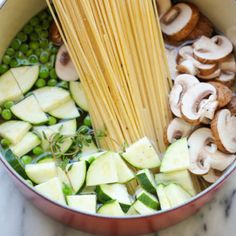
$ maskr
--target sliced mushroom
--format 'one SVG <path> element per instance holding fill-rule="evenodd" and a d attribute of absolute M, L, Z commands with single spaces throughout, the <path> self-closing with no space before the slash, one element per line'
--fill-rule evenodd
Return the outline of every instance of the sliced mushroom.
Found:
<path fill-rule="evenodd" d="M 183 61 L 179 63 L 176 67 L 176 69 L 179 71 L 177 72 L 184 73 L 192 75 L 196 75 L 198 72 L 197 68 L 196 68 L 191 60 L 183 60 Z"/>
<path fill-rule="evenodd" d="M 218 107 L 221 108 L 226 106 L 231 100 L 233 95 L 231 90 L 226 86 L 218 82 L 210 82 L 210 84 L 214 86 L 216 88 L 217 92 Z"/>
<path fill-rule="evenodd" d="M 224 84 L 229 87 L 231 87 L 233 84 L 235 80 L 235 73 L 233 72 L 221 72 L 221 74 L 215 79 L 216 81 Z"/>
<path fill-rule="evenodd" d="M 236 96 L 234 96 L 231 100 L 229 104 L 227 106 L 227 110 L 228 108 L 233 116 L 236 116 Z"/>
<path fill-rule="evenodd" d="M 218 35 L 216 35 L 210 39 L 210 38 L 203 36 L 193 44 L 194 51 L 193 49 L 194 57 L 197 58 L 200 62 L 205 63 L 209 63 L 209 64 L 218 62 L 222 61 L 232 52 L 233 48 L 233 46 L 229 39 L 224 36 Z"/>
<path fill-rule="evenodd" d="M 208 159 L 208 157 L 206 153 L 202 151 L 208 145 L 212 143 L 213 139 L 211 131 L 209 128 L 200 128 L 196 130 L 195 130 L 190 136 L 188 140 L 189 150 L 190 160 L 190 164 L 189 171 L 197 175 L 202 175 L 207 174 L 210 169 L 210 163 Z"/>
<path fill-rule="evenodd" d="M 188 89 L 194 85 L 199 83 L 199 82 L 196 77 L 190 75 L 184 74 L 177 76 L 175 80 L 174 85 L 169 95 L 169 102 L 171 110 L 174 115 L 178 117 L 181 117 L 181 113 L 180 109 L 182 97 Z"/>
<path fill-rule="evenodd" d="M 160 18 L 170 9 L 172 5 L 171 0 L 158 0 L 156 1 L 158 10 L 159 18 Z"/>
<path fill-rule="evenodd" d="M 226 59 L 226 60 L 219 63 L 219 68 L 223 71 L 233 72 L 236 73 L 236 65 L 235 56 L 232 54 L 230 54 Z"/>
<path fill-rule="evenodd" d="M 198 8 L 194 5 L 189 3 L 179 3 L 175 5 L 161 18 L 161 25 L 162 31 L 165 35 L 168 41 L 178 42 L 187 38 L 187 37 L 193 30 L 197 24 L 199 19 L 199 12 Z"/>
<path fill-rule="evenodd" d="M 201 36 L 211 37 L 213 32 L 213 25 L 209 19 L 205 16 L 201 14 L 200 17 L 200 18 L 196 26 L 192 32 L 190 34 L 187 39 L 192 40 L 199 38 Z"/>
<path fill-rule="evenodd" d="M 213 119 L 215 111 L 216 111 L 218 105 L 217 96 L 217 92 L 215 88 L 215 87 L 210 84 L 206 83 L 198 83 L 188 89 L 183 96 L 182 99 L 181 111 L 184 119 L 188 122 L 192 124 L 199 124 L 204 118 Z"/>
<path fill-rule="evenodd" d="M 169 125 L 167 129 L 166 138 L 168 143 L 172 143 L 181 138 L 186 137 L 190 134 L 194 127 L 183 120 L 179 118 L 174 118 L 169 124 Z"/>
<path fill-rule="evenodd" d="M 56 71 L 57 74 L 60 79 L 68 81 L 73 81 L 78 79 L 79 77 L 75 67 L 64 44 L 60 47 L 60 48 L 57 54 L 55 67 Z"/>
<path fill-rule="evenodd" d="M 210 169 L 208 173 L 207 174 L 202 176 L 204 180 L 208 182 L 209 183 L 214 183 L 219 179 L 222 174 L 220 171 L 217 171 L 213 169 Z"/>
<path fill-rule="evenodd" d="M 193 66 L 195 66 L 197 73 L 198 74 L 201 76 L 207 76 L 213 73 L 218 69 L 218 65 L 216 64 L 204 64 L 200 62 L 193 57 L 193 48 L 190 46 L 183 46 L 179 51 L 179 57 L 178 61 L 179 65 L 185 60 L 191 61 Z M 218 75 L 219 77 L 219 74 Z"/>
<path fill-rule="evenodd" d="M 213 72 L 213 73 L 208 75 L 204 75 L 200 73 L 197 75 L 200 79 L 206 81 L 211 80 L 221 75 L 221 71 L 222 70 L 218 69 Z"/>
<path fill-rule="evenodd" d="M 174 48 L 168 49 L 170 48 L 166 48 L 165 52 L 166 52 L 167 59 L 170 73 L 172 80 L 174 80 L 178 75 L 178 71 L 176 69 L 177 52 L 178 51 Z"/>
<path fill-rule="evenodd" d="M 211 124 L 211 128 L 213 135 L 215 139 L 215 142 L 219 150 L 226 153 L 236 153 L 236 134 L 235 130 L 236 124 L 236 116 L 232 116 L 231 111 L 227 109 L 223 109 L 219 111 L 218 111 L 216 115 Z"/>
<path fill-rule="evenodd" d="M 50 39 L 53 43 L 54 44 L 58 46 L 61 46 L 63 43 L 63 41 L 59 31 L 55 22 L 53 20 L 50 26 L 49 33 L 49 37 Z"/>

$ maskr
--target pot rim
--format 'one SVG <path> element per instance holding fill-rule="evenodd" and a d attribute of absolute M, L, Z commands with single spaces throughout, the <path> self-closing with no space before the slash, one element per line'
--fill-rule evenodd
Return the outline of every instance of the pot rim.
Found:
<path fill-rule="evenodd" d="M 26 187 L 42 198 L 59 207 L 72 212 L 76 214 L 78 213 L 82 215 L 95 217 L 98 218 L 108 219 L 119 220 L 128 220 L 137 219 L 150 218 L 154 216 L 167 214 L 168 213 L 172 211 L 174 211 L 186 205 L 190 204 L 199 199 L 204 195 L 210 192 L 214 189 L 229 177 L 236 169 L 236 159 L 231 165 L 217 181 L 193 197 L 188 201 L 182 204 L 172 208 L 166 210 L 162 210 L 158 211 L 155 213 L 145 215 L 119 216 L 110 216 L 100 215 L 96 213 L 88 213 L 77 210 L 75 210 L 71 208 L 66 205 L 61 204 L 54 201 L 36 191 L 35 188 L 26 183 L 26 182 L 10 165 L 5 159 L 1 153 L 0 158 L 0 159 L 4 166 L 8 169 L 11 174 L 15 177 Z"/>

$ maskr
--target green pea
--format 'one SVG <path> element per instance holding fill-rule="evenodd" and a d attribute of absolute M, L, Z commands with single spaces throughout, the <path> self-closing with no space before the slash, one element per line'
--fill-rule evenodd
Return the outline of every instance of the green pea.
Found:
<path fill-rule="evenodd" d="M 11 43 L 11 47 L 16 50 L 18 50 L 19 49 L 21 45 L 21 41 L 20 40 L 16 38 L 17 39 L 13 39 Z"/>
<path fill-rule="evenodd" d="M 44 64 L 50 69 L 54 68 L 53 67 L 53 64 L 52 66 L 51 62 L 48 62 Z"/>
<path fill-rule="evenodd" d="M 39 12 L 39 15 L 38 15 L 41 21 L 46 20 L 44 19 L 48 19 L 48 15 L 47 11 L 43 10 L 40 14 Z"/>
<path fill-rule="evenodd" d="M 33 32 L 33 27 L 29 24 L 28 24 L 24 27 L 23 31 L 27 34 L 29 35 L 30 34 Z"/>
<path fill-rule="evenodd" d="M 48 46 L 48 42 L 49 44 L 48 39 L 44 39 L 46 38 L 42 39 L 39 41 L 39 43 L 40 47 L 46 49 Z"/>
<path fill-rule="evenodd" d="M 58 50 L 58 48 L 54 46 L 54 47 L 51 48 L 51 53 L 53 54 L 57 54 Z"/>
<path fill-rule="evenodd" d="M 44 30 L 42 32 L 40 32 L 39 36 L 41 37 L 39 38 L 45 39 L 43 38 L 48 38 L 48 34 L 49 36 L 48 31 Z"/>
<path fill-rule="evenodd" d="M 54 117 L 50 116 L 48 120 L 48 124 L 51 125 L 53 125 L 57 123 L 57 119 Z"/>
<path fill-rule="evenodd" d="M 34 31 L 38 34 L 40 34 L 43 30 L 42 26 L 41 25 L 37 25 L 34 29 Z"/>
<path fill-rule="evenodd" d="M 29 43 L 29 47 L 33 50 L 35 50 L 39 48 L 39 43 L 36 41 L 32 41 Z"/>
<path fill-rule="evenodd" d="M 37 33 L 36 32 L 32 32 L 30 35 L 30 39 L 33 41 L 39 40 L 37 39 L 39 38 Z"/>
<path fill-rule="evenodd" d="M 32 18 L 29 23 L 33 26 L 35 26 L 39 24 L 40 22 L 39 18 L 36 16 Z"/>
<path fill-rule="evenodd" d="M 9 48 L 6 50 L 6 54 L 10 56 L 13 56 L 15 54 L 15 50 L 13 48 Z"/>
<path fill-rule="evenodd" d="M 47 53 L 49 52 L 43 51 L 40 56 L 40 62 L 45 63 L 47 63 L 49 59 L 49 54 Z"/>
<path fill-rule="evenodd" d="M 17 39 L 18 37 L 22 43 L 23 42 L 27 41 L 27 34 L 23 32 L 19 32 L 17 35 Z"/>
<path fill-rule="evenodd" d="M 33 55 L 35 54 L 29 56 L 29 62 L 33 64 L 38 63 L 38 59 L 37 55 Z"/>
<path fill-rule="evenodd" d="M 13 68 L 20 66 L 19 65 L 19 63 L 16 58 L 12 58 L 10 62 L 10 67 Z"/>
<path fill-rule="evenodd" d="M 25 165 L 30 164 L 32 161 L 32 157 L 28 155 L 26 155 L 22 157 L 21 160 Z"/>
<path fill-rule="evenodd" d="M 2 59 L 3 63 L 8 65 L 9 63 L 10 65 L 11 57 L 10 56 L 5 54 Z"/>
<path fill-rule="evenodd" d="M 37 55 L 37 57 L 41 57 L 40 56 L 42 52 L 42 50 L 43 49 L 39 48 L 35 50 L 34 51 L 35 55 Z"/>
<path fill-rule="evenodd" d="M 39 146 L 38 146 L 34 148 L 32 152 L 34 153 L 32 154 L 39 155 L 43 153 L 43 149 Z"/>
<path fill-rule="evenodd" d="M 88 115 L 84 118 L 83 123 L 84 125 L 90 127 L 91 127 L 92 123 L 91 125 L 91 119 L 89 115 Z"/>
<path fill-rule="evenodd" d="M 43 79 L 48 78 L 49 74 L 49 68 L 47 66 L 44 65 L 40 66 L 40 68 L 39 77 Z"/>
<path fill-rule="evenodd" d="M 4 106 L 6 109 L 10 109 L 14 104 L 14 102 L 12 101 L 6 101 L 4 104 Z"/>
<path fill-rule="evenodd" d="M 0 74 L 2 74 L 6 72 L 8 70 L 9 66 L 5 64 L 0 64 Z"/>
<path fill-rule="evenodd" d="M 1 145 L 4 147 L 6 147 L 10 146 L 11 142 L 7 139 L 3 138 L 1 141 Z"/>
<path fill-rule="evenodd" d="M 27 58 L 28 57 L 32 55 L 33 54 L 33 50 L 31 49 L 29 49 L 26 53 Z"/>
<path fill-rule="evenodd" d="M 19 51 L 18 52 L 17 51 L 15 55 L 17 59 L 23 59 L 25 57 L 23 52 Z"/>
<path fill-rule="evenodd" d="M 29 186 L 33 187 L 34 186 L 31 180 L 27 179 L 26 182 Z"/>
<path fill-rule="evenodd" d="M 45 86 L 46 85 L 46 81 L 43 79 L 39 79 L 37 80 L 35 86 L 36 84 L 36 87 L 40 88 Z"/>
<path fill-rule="evenodd" d="M 56 86 L 57 82 L 58 81 L 54 79 L 50 79 L 50 81 L 49 79 L 47 85 L 52 87 L 55 86 Z"/>
<path fill-rule="evenodd" d="M 26 53 L 28 51 L 29 47 L 29 45 L 25 43 L 21 45 L 19 50 L 24 53 Z"/>
<path fill-rule="evenodd" d="M 2 110 L 2 114 L 1 114 L 3 119 L 6 120 L 10 120 L 12 118 L 12 114 L 10 110 L 8 109 L 4 109 Z"/>
<path fill-rule="evenodd" d="M 74 194 L 73 193 L 73 190 L 71 186 L 63 183 L 63 188 L 62 189 L 63 193 L 65 196 L 70 195 Z"/>
<path fill-rule="evenodd" d="M 52 68 L 50 71 L 50 78 L 53 79 L 57 79 L 57 76 L 55 68 Z"/>
<path fill-rule="evenodd" d="M 42 28 L 46 30 L 48 30 L 48 29 L 50 25 L 50 20 L 49 22 L 46 18 L 45 20 L 43 20 L 42 24 Z"/>

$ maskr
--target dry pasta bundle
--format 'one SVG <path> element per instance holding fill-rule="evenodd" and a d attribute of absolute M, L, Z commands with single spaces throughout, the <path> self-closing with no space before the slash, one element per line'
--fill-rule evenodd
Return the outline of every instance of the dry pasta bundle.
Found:
<path fill-rule="evenodd" d="M 102 148 L 113 150 L 119 150 L 120 146 L 125 142 L 129 144 L 144 136 L 152 140 L 157 149 L 162 153 L 165 149 L 165 145 L 163 139 L 165 129 L 171 119 L 171 115 L 168 104 L 168 96 L 171 85 L 165 53 L 164 44 L 157 15 L 157 10 L 155 1 L 149 0 L 51 0 L 57 14 L 53 14 L 72 58 L 80 76 L 81 81 L 89 103 L 89 110 L 95 130 L 105 127 L 107 132 L 107 137 L 101 140 L 99 144 Z M 49 0 L 48 2 L 53 13 L 54 10 Z"/>

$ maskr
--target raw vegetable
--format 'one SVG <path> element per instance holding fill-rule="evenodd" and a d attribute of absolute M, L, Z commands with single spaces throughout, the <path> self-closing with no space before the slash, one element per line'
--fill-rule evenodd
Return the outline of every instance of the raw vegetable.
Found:
<path fill-rule="evenodd" d="M 100 214 L 111 216 L 124 216 L 125 214 L 122 210 L 121 206 L 120 205 L 117 200 L 113 200 L 111 201 L 106 203 L 98 209 L 97 213 Z"/>
<path fill-rule="evenodd" d="M 144 169 L 139 171 L 138 171 L 136 175 L 138 181 L 141 187 L 148 192 L 153 193 L 151 194 L 156 194 L 156 185 L 154 177 L 152 173 L 149 169 Z"/>
<path fill-rule="evenodd" d="M 156 197 L 156 196 L 153 195 L 147 192 L 146 190 L 142 189 L 138 189 L 136 195 L 136 199 L 141 202 L 146 206 L 149 208 L 151 208 L 155 210 L 157 210 L 159 207 L 159 202 Z"/>
<path fill-rule="evenodd" d="M 141 202 L 142 201 L 137 200 L 133 205 L 133 207 L 135 210 L 137 212 L 141 215 L 145 215 L 152 214 L 156 212 L 156 210 L 155 210 L 151 208 L 150 208 Z"/>
<path fill-rule="evenodd" d="M 160 203 L 160 206 L 162 210 L 166 210 L 172 207 L 171 206 L 171 205 L 165 191 L 165 185 L 161 184 L 159 184 L 156 189 L 158 198 Z"/>
<path fill-rule="evenodd" d="M 1 124 L 0 127 L 0 136 L 9 140 L 12 144 L 16 144 L 22 140 L 22 139 L 30 129 L 31 127 L 31 126 L 28 122 L 13 120 Z"/>
<path fill-rule="evenodd" d="M 128 162 L 135 167 L 140 169 L 149 168 L 155 168 L 160 166 L 160 160 L 157 153 L 154 148 L 150 141 L 149 141 L 147 137 L 144 137 L 128 147 L 124 153 L 122 153 L 122 157 Z"/>
<path fill-rule="evenodd" d="M 55 162 L 50 162 L 46 163 L 41 163 L 33 164 L 29 164 L 25 166 L 25 170 L 27 175 L 33 182 L 38 184 L 43 183 L 55 177 L 57 177 L 57 170 Z"/>
<path fill-rule="evenodd" d="M 67 196 L 67 200 L 68 206 L 76 210 L 83 211 L 83 212 L 96 213 L 96 195 L 94 194 L 88 194 L 86 195 L 73 195 Z"/>
<path fill-rule="evenodd" d="M 29 122 L 33 124 L 38 124 L 42 123 L 47 122 L 48 118 L 39 105 L 36 99 L 32 94 L 31 96 L 27 97 L 18 103 L 11 107 L 11 111 L 12 111 L 14 115 L 23 120 Z"/>
<path fill-rule="evenodd" d="M 186 138 L 182 138 L 182 139 L 176 141 L 168 147 L 165 153 L 161 164 L 160 171 L 166 173 L 171 172 L 188 169 L 188 168 L 190 164 L 190 160 L 188 146 L 187 140 Z"/>
<path fill-rule="evenodd" d="M 21 140 L 21 141 L 14 145 L 11 145 L 10 148 L 14 154 L 18 157 L 21 157 L 26 154 L 30 151 L 35 147 L 41 143 L 40 138 L 39 140 L 38 136 L 31 132 L 28 132 Z"/>
<path fill-rule="evenodd" d="M 35 186 L 35 189 L 40 193 L 45 196 L 54 201 L 65 205 L 66 204 L 62 189 L 62 185 L 58 177 L 54 177 L 46 182 Z"/>

